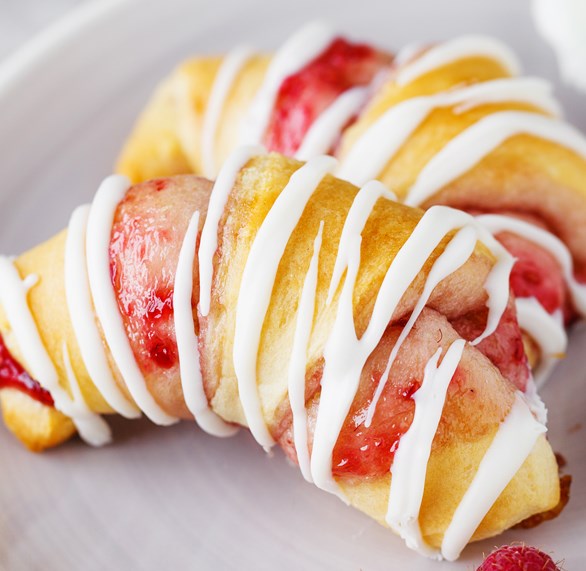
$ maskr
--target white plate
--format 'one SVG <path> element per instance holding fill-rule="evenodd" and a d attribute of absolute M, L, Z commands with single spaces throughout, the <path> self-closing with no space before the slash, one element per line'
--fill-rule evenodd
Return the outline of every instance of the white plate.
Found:
<path fill-rule="evenodd" d="M 158 428 L 146 422 L 112 421 L 117 439 L 112 446 L 96 451 L 76 441 L 39 456 L 25 452 L 4 428 L 0 428 L 0 569 L 18 570 L 187 569 L 471 569 L 493 545 L 516 540 L 534 544 L 566 560 L 567 570 L 585 569 L 586 451 L 582 426 L 586 419 L 586 375 L 583 363 L 586 334 L 584 330 L 574 335 L 569 356 L 543 391 L 550 410 L 550 436 L 555 450 L 563 454 L 574 477 L 572 500 L 558 520 L 529 531 L 511 531 L 501 537 L 469 547 L 458 564 L 428 562 L 407 550 L 399 539 L 364 516 L 308 484 L 278 453 L 269 459 L 245 432 L 230 441 L 210 438 L 188 423 L 170 428 Z M 469 32 L 490 32 L 510 42 L 520 55 L 528 72 L 555 78 L 553 55 L 535 34 L 525 3 L 507 0 L 477 3 L 465 0 L 397 2 L 366 0 L 344 6 L 339 0 L 282 2 L 254 0 L 238 2 L 176 0 L 139 2 L 103 0 L 78 12 L 42 36 L 0 70 L 0 252 L 19 253 L 63 227 L 73 207 L 91 197 L 99 181 L 108 173 L 135 116 L 156 83 L 176 62 L 191 54 L 223 51 L 240 42 L 253 41 L 260 47 L 274 47 L 306 20 L 321 17 L 353 35 L 394 49 L 412 41 L 445 38 Z M 559 92 L 573 122 L 585 129 L 586 115 L 578 95 L 563 89 Z"/>

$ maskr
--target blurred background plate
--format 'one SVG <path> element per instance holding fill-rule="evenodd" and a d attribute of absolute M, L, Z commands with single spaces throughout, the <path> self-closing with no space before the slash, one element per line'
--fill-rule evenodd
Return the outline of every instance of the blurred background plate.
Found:
<path fill-rule="evenodd" d="M 114 420 L 115 444 L 96 451 L 76 441 L 39 456 L 25 452 L 2 426 L 0 430 L 0 568 L 9 570 L 200 569 L 267 569 L 405 570 L 472 569 L 493 545 L 513 541 L 526 541 L 565 559 L 568 571 L 586 568 L 583 540 L 586 535 L 586 450 L 583 425 L 586 419 L 586 330 L 575 331 L 568 355 L 542 393 L 550 410 L 550 436 L 554 449 L 563 455 L 574 481 L 571 503 L 558 519 L 533 530 L 510 531 L 501 537 L 468 547 L 458 564 L 430 562 L 407 550 L 399 539 L 369 519 L 307 483 L 279 452 L 269 458 L 245 432 L 230 440 L 212 439 L 188 423 L 160 429 L 148 423 Z M 320 18 L 331 22 L 343 32 L 394 49 L 411 42 L 437 40 L 472 32 L 491 33 L 509 42 L 522 59 L 526 73 L 557 80 L 553 55 L 534 30 L 527 2 L 447 0 L 398 2 L 368 0 L 342 4 L 339 0 L 279 2 L 272 1 L 104 0 L 83 6 L 37 38 L 0 68 L 0 252 L 19 253 L 63 228 L 73 207 L 90 199 L 102 178 L 109 174 L 118 151 L 134 119 L 159 79 L 183 58 L 196 53 L 222 52 L 241 42 L 253 42 L 260 48 L 273 48 L 308 19 Z M 558 93 L 572 122 L 586 129 L 586 110 L 579 95 L 558 85 Z"/>

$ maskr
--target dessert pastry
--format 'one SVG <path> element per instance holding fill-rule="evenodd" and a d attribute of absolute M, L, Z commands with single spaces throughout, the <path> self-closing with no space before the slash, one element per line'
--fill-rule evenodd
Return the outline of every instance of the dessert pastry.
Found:
<path fill-rule="evenodd" d="M 102 184 L 91 205 L 76 209 L 67 230 L 16 259 L 0 258 L 0 327 L 5 345 L 1 395 L 9 426 L 24 442 L 37 448 L 54 445 L 74 428 L 91 444 L 106 443 L 109 430 L 100 414 L 145 415 L 161 426 L 192 417 L 207 432 L 225 437 L 244 425 L 266 450 L 278 442 L 308 480 L 338 496 L 400 534 L 411 547 L 430 557 L 455 559 L 468 542 L 493 535 L 559 503 L 557 463 L 545 436 L 545 408 L 532 389 L 509 281 L 513 258 L 473 216 L 442 205 L 424 211 L 397 203 L 381 182 L 370 182 L 359 188 L 331 176 L 337 161 L 324 155 L 304 163 L 244 146 L 229 158 L 214 184 L 192 175 L 158 179 L 130 187 L 124 176 L 110 177 Z"/>
<path fill-rule="evenodd" d="M 133 179 L 176 172 L 215 172 L 215 162 L 204 157 L 222 157 L 243 140 L 305 159 L 327 151 L 340 157 L 337 175 L 359 185 L 375 177 L 389 186 L 402 202 L 427 208 L 434 204 L 452 205 L 479 216 L 517 260 L 511 279 L 527 350 L 538 382 L 544 380 L 558 358 L 564 355 L 567 343 L 565 326 L 586 312 L 586 249 L 586 139 L 559 118 L 560 110 L 546 81 L 518 76 L 520 65 L 508 48 L 494 39 L 476 36 L 463 37 L 430 47 L 403 50 L 394 60 L 375 49 L 330 40 L 334 36 L 325 28 L 312 24 L 288 41 L 264 67 L 252 65 L 260 57 L 238 49 L 222 59 L 200 58 L 184 64 L 166 80 L 142 116 L 119 161 L 118 169 Z M 335 46 L 346 45 L 347 58 L 338 58 Z M 343 77 L 345 91 L 331 88 Z M 336 69 L 333 81 L 324 69 Z M 175 138 L 169 145 L 162 131 Z"/>
<path fill-rule="evenodd" d="M 511 278 L 520 324 L 527 333 L 526 344 L 529 355 L 536 361 L 534 375 L 543 381 L 556 359 L 564 354 L 567 342 L 565 326 L 578 316 L 586 316 L 586 252 L 584 248 L 586 213 L 586 138 L 559 118 L 561 112 L 548 84 L 541 79 L 517 77 L 519 66 L 514 55 L 504 46 L 486 38 L 463 37 L 400 57 L 401 63 L 378 91 L 356 122 L 345 131 L 339 153 L 341 164 L 338 175 L 355 183 L 375 177 L 392 187 L 402 202 L 427 208 L 435 204 L 455 206 L 477 215 L 517 260 Z"/>
<path fill-rule="evenodd" d="M 194 172 L 213 180 L 224 160 L 237 147 L 244 144 L 262 144 L 269 150 L 306 160 L 312 156 L 327 153 L 337 141 L 343 129 L 357 114 L 367 101 L 378 77 L 391 67 L 392 56 L 367 44 L 356 44 L 337 35 L 328 27 L 319 23 L 310 23 L 285 42 L 274 56 L 260 54 L 245 46 L 238 47 L 223 57 L 203 57 L 186 61 L 161 83 L 138 121 L 119 158 L 117 171 L 137 182 L 156 177 Z"/>

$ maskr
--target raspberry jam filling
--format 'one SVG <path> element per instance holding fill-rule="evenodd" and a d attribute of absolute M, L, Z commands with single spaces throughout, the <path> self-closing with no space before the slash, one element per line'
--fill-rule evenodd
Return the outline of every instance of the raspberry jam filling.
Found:
<path fill-rule="evenodd" d="M 415 407 L 412 395 L 421 387 L 422 378 L 399 373 L 399 377 L 393 380 L 393 371 L 379 401 L 370 426 L 365 426 L 366 412 L 386 364 L 375 359 L 366 383 L 364 375 L 352 408 L 343 427 L 334 450 L 333 461 L 333 476 L 381 476 L 389 472 L 399 441 L 411 425 Z M 516 321 L 514 310 L 509 309 L 505 314 L 497 331 L 476 348 L 490 359 L 503 375 L 521 389 L 525 387 L 528 377 L 528 366 L 522 343 L 520 330 Z M 474 394 L 474 375 L 482 379 L 482 371 L 459 365 L 450 384 L 450 393 Z M 408 358 L 413 360 L 413 366 L 407 367 L 407 371 L 418 369 L 417 362 L 427 361 L 427 357 L 418 359 L 419 346 L 414 344 L 409 350 L 411 354 Z M 474 324 L 468 333 L 476 332 Z M 441 332 L 438 328 L 438 340 Z"/>
<path fill-rule="evenodd" d="M 178 352 L 175 338 L 173 298 L 175 273 L 179 252 L 191 210 L 184 202 L 182 182 L 169 179 L 157 179 L 132 187 L 121 203 L 113 226 L 110 247 L 110 266 L 112 283 L 117 297 L 118 305 L 134 355 L 143 374 L 154 382 L 164 384 L 178 375 Z"/>
<path fill-rule="evenodd" d="M 529 377 L 529 369 L 521 332 L 518 322 L 513 298 L 512 296 L 495 332 L 477 345 L 478 350 L 482 352 L 499 370 L 503 376 L 516 386 L 520 391 L 525 391 Z M 481 335 L 486 324 L 486 311 L 467 315 L 453 322 L 454 329 L 466 340 L 471 341 Z"/>
<path fill-rule="evenodd" d="M 321 113 L 343 92 L 353 87 L 368 85 L 373 79 L 377 72 L 390 63 L 390 58 L 367 45 L 350 43 L 343 39 L 337 37 L 323 53 L 298 72 L 288 77 L 281 85 L 264 139 L 264 144 L 269 150 L 278 152 L 291 156 L 298 150 L 309 128 Z"/>
<path fill-rule="evenodd" d="M 367 412 L 386 366 L 389 353 L 405 324 L 390 326 L 364 368 L 354 401 L 344 423 L 333 451 L 332 469 L 334 477 L 377 477 L 388 474 L 401 438 L 411 425 L 415 408 L 413 396 L 420 387 L 425 364 L 440 345 L 461 337 L 472 340 L 482 332 L 486 323 L 486 311 L 466 315 L 451 323 L 434 311 L 426 309 L 418 321 L 414 333 L 407 338 L 392 368 L 369 426 L 366 426 Z M 471 355 L 461 362 L 451 380 L 446 405 L 454 408 L 448 417 L 458 425 L 468 425 L 472 420 L 458 415 L 462 399 L 474 399 L 476 391 L 483 391 L 500 376 L 496 369 L 516 387 L 521 389 L 525 387 L 529 374 L 527 359 L 524 350 L 512 298 L 497 330 L 484 341 L 471 350 Z M 311 445 L 319 404 L 319 381 L 314 385 L 310 379 L 309 386 L 316 390 L 307 407 L 309 441 Z M 284 428 L 279 441 L 290 458 L 296 460 L 295 447 L 290 426 Z M 477 419 L 469 429 L 481 433 L 486 429 L 481 419 Z M 447 424 L 438 434 L 440 441 L 452 430 Z M 320 379 L 323 372 L 323 363 L 316 373 Z M 486 356 L 496 368 L 487 367 Z"/>
<path fill-rule="evenodd" d="M 168 369 L 175 365 L 177 361 L 177 357 L 176 344 L 160 331 L 158 325 L 160 323 L 169 323 L 173 316 L 173 291 L 150 291 L 148 302 L 145 308 L 142 317 L 145 327 L 147 343 L 145 348 L 149 356 L 158 367 Z"/>
<path fill-rule="evenodd" d="M 414 407 L 413 395 L 420 387 L 422 379 L 412 378 L 399 387 L 389 384 L 379 402 L 371 425 L 367 428 L 364 423 L 372 395 L 359 395 L 341 432 L 333 454 L 333 475 L 338 476 L 376 476 L 388 473 L 401 437 L 408 429 L 413 419 Z M 370 387 L 376 387 L 384 371 L 377 369 L 370 374 Z M 365 385 L 364 390 L 369 390 Z"/>
<path fill-rule="evenodd" d="M 112 256 L 111 269 L 115 288 L 118 294 L 119 306 L 129 334 L 130 340 L 141 369 L 147 373 L 157 369 L 170 369 L 178 365 L 177 349 L 173 333 L 173 292 L 172 283 L 158 283 L 148 284 L 132 281 L 132 276 L 123 276 L 119 268 L 124 265 L 119 263 L 119 257 Z M 136 251 L 136 244 L 128 245 L 126 236 L 114 235 L 111 248 L 116 251 L 120 248 L 128 252 Z"/>
<path fill-rule="evenodd" d="M 572 317 L 572 310 L 565 282 L 560 265 L 552 254 L 529 240 L 511 233 L 503 232 L 496 237 L 503 245 L 516 259 L 511 274 L 511 289 L 517 297 L 535 297 L 548 313 L 552 313 L 561 309 L 567 321 Z"/>
<path fill-rule="evenodd" d="M 25 369 L 20 364 L 11 354 L 5 344 L 1 335 L 0 338 L 0 389 L 5 388 L 11 388 L 16 389 L 26 394 L 35 400 L 46 406 L 54 406 L 54 402 L 51 394 L 29 375 Z"/>

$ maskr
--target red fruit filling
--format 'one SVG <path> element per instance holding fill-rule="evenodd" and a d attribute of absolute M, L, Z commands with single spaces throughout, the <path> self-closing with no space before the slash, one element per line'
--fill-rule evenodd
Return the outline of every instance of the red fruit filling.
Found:
<path fill-rule="evenodd" d="M 12 355 L 9 351 L 4 342 L 2 336 L 0 336 L 0 389 L 5 388 L 14 388 L 26 394 L 35 400 L 47 406 L 54 406 L 54 402 L 50 393 L 34 380 Z"/>
<path fill-rule="evenodd" d="M 334 40 L 326 50 L 302 69 L 284 80 L 279 91 L 264 139 L 265 146 L 270 150 L 291 156 L 298 150 L 309 128 L 319 115 L 341 94 L 350 88 L 369 84 L 377 73 L 390 62 L 390 57 L 365 44 L 354 44 L 340 38 Z"/>
<path fill-rule="evenodd" d="M 145 374 L 156 374 L 165 370 L 173 373 L 172 369 L 179 366 L 174 332 L 173 309 L 173 293 L 175 266 L 181 242 L 181 234 L 175 227 L 184 225 L 163 220 L 150 211 L 152 201 L 158 200 L 151 195 L 166 188 L 169 182 L 164 179 L 158 179 L 131 189 L 124 201 L 124 209 L 118 210 L 123 214 L 115 221 L 110 245 L 111 277 L 128 336 L 139 366 Z M 176 215 L 169 208 L 165 214 L 176 219 L 184 218 L 180 205 L 174 205 L 178 210 Z"/>
<path fill-rule="evenodd" d="M 366 428 L 365 421 L 368 408 L 384 369 L 378 369 L 371 372 L 369 384 L 360 386 L 359 392 L 341 432 L 333 454 L 333 473 L 337 476 L 369 476 L 388 473 L 401 437 L 408 429 L 412 421 L 414 410 L 413 394 L 421 387 L 421 380 L 416 378 L 408 379 L 398 386 L 393 383 L 388 383 L 377 405 L 376 413 L 370 426 Z"/>
<path fill-rule="evenodd" d="M 420 372 L 429 357 L 425 354 L 426 348 L 424 342 L 409 346 L 410 356 L 401 358 L 411 360 L 411 366 L 400 369 L 395 374 L 393 369 L 384 389 L 369 428 L 365 426 L 366 414 L 386 365 L 386 351 L 384 359 L 373 358 L 369 375 L 363 377 L 350 412 L 342 429 L 333 454 L 333 472 L 335 476 L 373 476 L 388 473 L 401 437 L 410 427 L 414 411 L 413 394 L 421 387 L 422 376 Z M 529 371 L 519 329 L 513 308 L 511 303 L 496 332 L 476 347 L 489 358 L 502 374 L 523 391 L 529 375 Z M 475 371 L 458 366 L 450 384 L 450 391 L 457 391 L 467 384 L 467 375 L 483 375 L 483 370 Z M 476 334 L 476 325 L 464 332 L 458 330 L 457 324 L 452 324 L 457 333 L 467 339 L 475 338 L 484 328 L 485 320 Z M 392 327 L 390 337 L 397 337 L 403 327 Z M 439 341 L 441 336 L 441 329 L 437 329 Z M 474 331 L 472 338 L 465 334 Z"/>
<path fill-rule="evenodd" d="M 140 308 L 141 313 L 139 317 L 145 324 L 146 344 L 146 351 L 155 364 L 159 367 L 167 369 L 173 366 L 177 362 L 176 347 L 175 342 L 169 338 L 161 329 L 160 325 L 168 325 L 173 317 L 173 305 L 172 301 L 173 291 L 167 291 L 161 292 L 150 290 L 146 306 Z"/>
<path fill-rule="evenodd" d="M 114 232 L 111 244 L 112 259 L 111 268 L 112 279 L 117 295 L 119 306 L 129 334 L 130 341 L 142 371 L 148 372 L 156 368 L 170 369 L 177 364 L 177 350 L 173 332 L 173 290 L 169 283 L 158 284 L 156 277 L 153 283 L 146 286 L 138 284 L 133 288 L 131 276 L 125 275 L 124 264 L 119 263 L 121 249 L 127 254 L 137 250 L 133 244 L 128 244 L 130 238 L 121 232 Z M 161 236 L 155 237 L 150 236 L 152 240 L 160 240 Z"/>
<path fill-rule="evenodd" d="M 178 362 L 174 331 L 172 295 L 176 261 L 189 215 L 180 202 L 169 205 L 166 197 L 163 210 L 156 200 L 165 184 L 155 181 L 130 190 L 114 224 L 110 249 L 112 279 L 129 338 L 141 370 L 159 379 L 164 375 L 178 375 Z M 385 367 L 390 347 L 402 329 L 402 323 L 390 327 L 381 343 L 365 367 L 356 397 L 341 432 L 333 454 L 333 471 L 335 476 L 377 476 L 388 473 L 401 436 L 407 431 L 412 421 L 414 406 L 413 395 L 421 385 L 424 365 L 440 344 L 447 342 L 444 335 L 472 340 L 482 332 L 486 322 L 486 310 L 464 316 L 451 324 L 431 310 L 425 310 L 426 315 L 434 314 L 436 319 L 419 326 L 425 342 L 417 340 L 393 367 L 390 378 L 382 394 L 370 427 L 365 426 L 366 413 Z M 477 347 L 517 388 L 524 390 L 528 377 L 528 367 L 512 299 L 496 332 Z M 467 366 L 459 366 L 450 385 L 449 393 L 466 399 L 473 392 L 470 388 L 476 378 L 482 379 L 491 374 L 484 363 L 471 368 L 469 357 Z M 310 444 L 317 410 L 317 398 L 312 398 L 308 406 Z M 295 451 L 285 420 L 285 433 L 281 439 L 284 448 L 294 459 Z M 321 374 L 319 370 L 314 386 L 317 391 Z M 533 255 L 530 247 L 526 247 L 528 259 Z"/>
<path fill-rule="evenodd" d="M 531 240 L 512 232 L 503 231 L 497 234 L 496 238 L 516 260 L 512 270 L 510 283 L 512 291 L 516 298 L 535 297 L 546 310 L 551 313 L 561 310 L 566 322 L 570 322 L 576 315 L 563 273 L 560 264 L 550 252 Z M 550 232 L 548 227 L 538 215 L 505 211 L 488 212 L 488 213 L 516 218 Z M 465 209 L 472 214 L 477 215 L 487 213 L 473 209 Z M 576 272 L 576 278 L 582 281 Z"/>
<path fill-rule="evenodd" d="M 497 238 L 503 245 L 516 259 L 511 275 L 511 288 L 516 297 L 535 297 L 550 314 L 561 309 L 568 321 L 572 315 L 572 310 L 563 274 L 560 265 L 551 253 L 529 240 L 512 233 L 505 232 L 498 234 Z"/>
<path fill-rule="evenodd" d="M 521 331 L 518 322 L 513 297 L 511 297 L 507 307 L 494 333 L 479 343 L 477 347 L 499 370 L 501 374 L 516 386 L 520 391 L 525 391 L 529 375 L 528 362 L 523 343 Z M 473 314 L 469 314 L 451 323 L 460 336 L 467 340 L 472 341 L 482 334 L 486 325 L 487 311 L 483 311 Z"/>
<path fill-rule="evenodd" d="M 476 331 L 482 317 L 474 315 L 467 316 L 458 323 L 451 323 L 433 310 L 426 309 L 418 320 L 414 329 L 400 350 L 379 400 L 370 426 L 366 427 L 365 422 L 368 410 L 386 365 L 391 348 L 402 330 L 403 324 L 394 325 L 388 328 L 363 370 L 356 396 L 339 435 L 333 454 L 333 474 L 337 477 L 359 476 L 364 477 L 381 476 L 389 472 L 400 439 L 410 427 L 415 407 L 413 396 L 421 385 L 425 365 L 440 345 L 444 354 L 451 342 L 461 336 L 473 339 L 483 330 L 486 317 L 485 311 L 480 331 Z M 450 383 L 447 401 L 455 403 L 449 420 L 442 419 L 442 423 L 446 422 L 469 426 L 470 420 L 465 418 L 467 407 L 458 408 L 465 399 L 476 398 L 476 390 L 485 391 L 499 373 L 487 364 L 487 356 L 499 370 L 510 372 L 513 382 L 524 385 L 528 377 L 527 361 L 522 348 L 521 333 L 515 319 L 514 306 L 511 302 L 497 331 L 474 349 L 468 348 Z M 319 402 L 319 387 L 315 387 L 315 393 L 308 403 L 308 433 L 311 447 Z M 284 428 L 279 440 L 285 451 L 293 459 L 297 458 L 290 426 Z M 447 424 L 437 433 L 440 439 L 451 433 L 451 428 Z M 471 429 L 482 433 L 484 420 L 478 419 Z M 513 347 L 521 347 L 521 352 L 513 351 Z M 468 320 L 472 322 L 470 326 L 463 326 Z M 321 377 L 322 370 L 316 376 Z"/>

